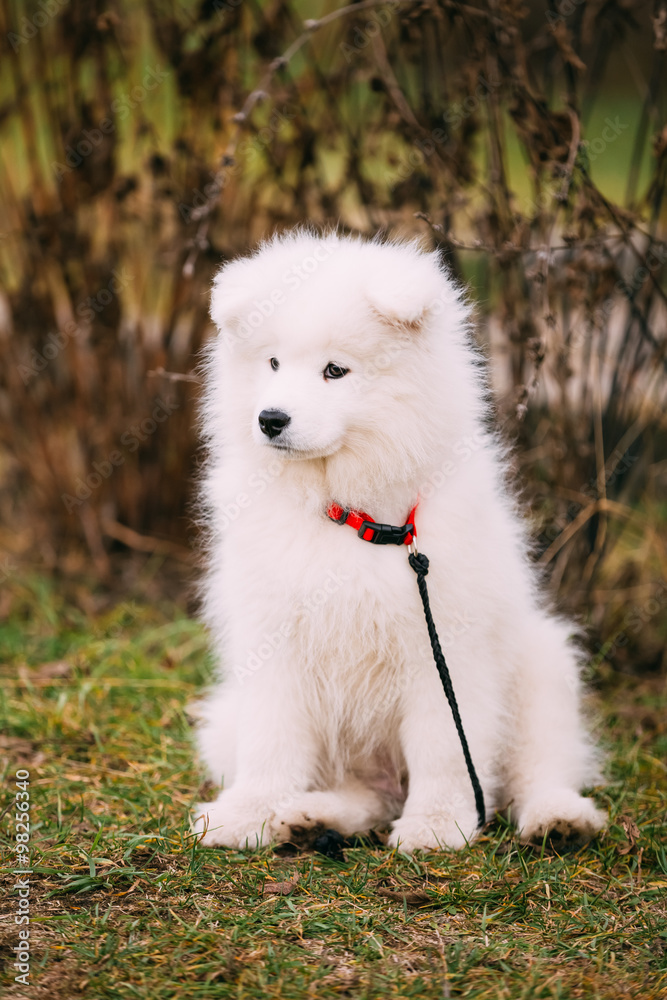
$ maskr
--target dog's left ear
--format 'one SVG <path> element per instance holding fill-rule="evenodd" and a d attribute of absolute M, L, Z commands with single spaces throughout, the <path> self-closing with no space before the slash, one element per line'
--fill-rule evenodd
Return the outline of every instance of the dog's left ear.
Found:
<path fill-rule="evenodd" d="M 414 261 L 406 264 L 405 257 L 397 256 L 396 260 L 388 259 L 385 268 L 367 285 L 366 296 L 371 308 L 384 320 L 390 324 L 414 329 L 418 329 L 434 306 L 442 297 L 445 278 L 429 255 L 416 253 Z"/>

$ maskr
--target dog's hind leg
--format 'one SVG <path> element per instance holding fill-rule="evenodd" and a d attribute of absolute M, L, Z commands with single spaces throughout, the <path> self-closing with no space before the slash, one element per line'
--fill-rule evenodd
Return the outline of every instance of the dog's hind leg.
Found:
<path fill-rule="evenodd" d="M 228 686 L 223 686 L 210 693 L 206 699 L 192 705 L 192 711 L 198 721 L 196 732 L 196 738 L 199 756 L 211 779 L 222 786 L 229 787 L 234 780 L 236 771 L 236 748 L 238 737 L 238 702 L 237 691 Z"/>
<path fill-rule="evenodd" d="M 516 653 L 520 659 L 515 695 L 517 723 L 507 776 L 507 796 L 510 801 L 510 813 L 515 818 L 522 841 L 538 841 L 549 833 L 565 838 L 588 839 L 598 833 L 605 823 L 605 814 L 596 808 L 592 800 L 579 795 L 581 788 L 596 782 L 599 778 L 594 748 L 587 736 L 580 711 L 581 687 L 576 653 L 568 641 L 568 627 L 564 623 L 536 612 L 517 633 L 520 645 Z"/>

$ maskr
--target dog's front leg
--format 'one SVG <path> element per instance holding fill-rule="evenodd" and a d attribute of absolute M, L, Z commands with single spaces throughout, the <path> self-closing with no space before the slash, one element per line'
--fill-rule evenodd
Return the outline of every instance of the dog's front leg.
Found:
<path fill-rule="evenodd" d="M 316 771 L 317 755 L 313 728 L 297 691 L 292 688 L 288 679 L 293 673 L 286 662 L 282 667 L 275 657 L 259 674 L 249 679 L 240 690 L 237 747 L 237 768 L 233 784 L 222 792 L 215 802 L 198 804 L 193 817 L 194 827 L 204 846 L 224 846 L 253 849 L 269 843 L 286 830 L 280 819 L 312 783 Z"/>
<path fill-rule="evenodd" d="M 409 792 L 402 815 L 393 825 L 388 844 L 407 852 L 463 847 L 475 837 L 478 823 L 473 791 L 451 712 L 434 666 L 431 662 L 427 670 L 419 669 L 406 691 L 400 737 L 408 772 Z M 473 755 L 479 758 L 486 740 L 480 740 L 468 724 L 466 732 Z M 483 784 L 483 775 L 487 769 L 475 762 Z"/>

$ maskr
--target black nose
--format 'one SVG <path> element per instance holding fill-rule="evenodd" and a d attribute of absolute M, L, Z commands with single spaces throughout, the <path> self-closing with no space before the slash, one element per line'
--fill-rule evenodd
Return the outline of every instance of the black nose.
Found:
<path fill-rule="evenodd" d="M 267 409 L 260 412 L 258 419 L 261 430 L 265 434 L 270 438 L 278 436 L 285 427 L 290 423 L 291 419 L 289 415 L 280 410 L 272 409 Z"/>

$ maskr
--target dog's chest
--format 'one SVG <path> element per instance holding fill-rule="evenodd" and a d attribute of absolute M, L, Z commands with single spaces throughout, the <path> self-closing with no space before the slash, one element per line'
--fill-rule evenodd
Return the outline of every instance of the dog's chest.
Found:
<path fill-rule="evenodd" d="M 370 669 L 372 664 L 397 659 L 408 645 L 408 637 L 414 630 L 420 608 L 415 578 L 406 562 L 407 554 L 396 550 L 380 552 L 352 537 L 358 544 L 357 551 L 345 552 L 350 547 L 341 545 L 339 550 L 320 557 L 314 564 L 304 568 L 301 583 L 294 594 L 294 637 L 304 652 L 338 665 L 338 669 L 354 668 L 362 662 Z"/>
<path fill-rule="evenodd" d="M 266 517 L 249 520 L 230 537 L 224 561 L 228 587 L 233 591 L 237 607 L 240 589 L 244 592 L 244 617 L 254 618 L 253 627 L 262 631 L 280 631 L 302 657 L 345 663 L 376 658 L 402 646 L 421 614 L 416 578 L 408 563 L 406 546 L 376 546 L 364 541 L 349 526 L 339 526 L 323 518 L 309 518 L 278 521 L 274 518 Z"/>
<path fill-rule="evenodd" d="M 235 656 L 260 647 L 259 658 L 269 651 L 283 651 L 298 672 L 342 678 L 347 674 L 368 677 L 368 683 L 384 684 L 390 670 L 405 670 L 405 664 L 430 663 L 431 653 L 416 576 L 408 561 L 408 550 L 406 545 L 375 545 L 361 539 L 350 525 L 337 525 L 323 514 L 302 513 L 295 502 L 287 503 L 268 495 L 241 516 L 228 536 L 224 560 L 228 605 L 240 610 L 235 621 Z M 452 650 L 468 643 L 478 629 L 477 596 L 463 586 L 461 575 L 447 571 L 452 559 L 423 516 L 420 525 L 431 562 L 428 581 L 431 604 L 443 647 Z M 277 665 L 282 658 L 271 654 L 271 662 Z"/>

